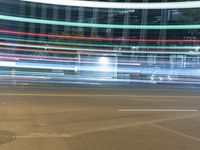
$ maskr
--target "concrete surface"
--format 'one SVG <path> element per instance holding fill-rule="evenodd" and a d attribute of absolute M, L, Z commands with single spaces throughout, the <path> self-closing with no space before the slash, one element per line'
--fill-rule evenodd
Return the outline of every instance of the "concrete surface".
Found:
<path fill-rule="evenodd" d="M 115 87 L 104 87 L 100 88 L 94 87 L 47 87 L 24 87 L 20 86 L 10 87 L 0 87 L 0 150 L 134 150 L 200 150 L 200 93 L 199 89 L 193 88 L 182 88 L 162 86 L 155 86 L 134 86 L 125 88 Z"/>

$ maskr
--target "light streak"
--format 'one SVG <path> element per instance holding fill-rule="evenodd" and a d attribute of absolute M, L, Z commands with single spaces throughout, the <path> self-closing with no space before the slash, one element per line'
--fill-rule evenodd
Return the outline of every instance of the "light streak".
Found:
<path fill-rule="evenodd" d="M 66 70 L 75 70 L 74 66 L 59 65 L 57 64 L 55 65 L 51 64 L 47 64 L 33 63 L 26 63 L 22 62 L 24 63 L 16 63 L 16 66 L 15 67 L 19 68 L 23 68 L 38 69 L 51 69 Z"/>
<path fill-rule="evenodd" d="M 44 50 L 33 49 L 21 48 L 4 47 L 0 47 L 0 49 L 4 50 L 13 51 L 18 51 L 31 52 L 40 53 L 44 53 L 49 54 L 47 53 L 60 54 L 77 55 L 88 55 L 103 56 L 116 56 L 115 54 L 105 53 L 101 53 L 85 52 L 78 52 L 80 53 L 75 52 L 61 51 L 51 50 L 47 49 L 49 50 L 45 52 Z M 125 55 L 117 55 L 117 56 L 124 56 Z M 128 55 L 127 55 L 127 56 L 131 57 Z"/>
<path fill-rule="evenodd" d="M 72 58 L 64 59 L 56 58 L 56 57 L 42 56 L 44 57 L 38 56 L 23 55 L 19 54 L 7 54 L 3 53 L 5 54 L 0 54 L 1 57 L 4 58 L 1 56 L 7 56 L 5 57 L 6 59 L 9 55 L 11 57 L 12 55 L 15 59 L 16 57 L 16 60 L 29 60 L 38 61 L 42 61 L 57 62 L 74 62 Z"/>
<path fill-rule="evenodd" d="M 11 21 L 22 22 L 32 23 L 41 24 L 57 25 L 64 26 L 70 26 L 81 27 L 98 28 L 103 28 L 120 29 L 137 29 L 154 30 L 159 30 L 163 29 L 168 30 L 172 30 L 177 29 L 175 30 L 192 29 L 200 29 L 200 25 L 199 24 L 185 25 L 130 25 L 112 24 L 102 24 L 84 23 L 75 22 L 57 21 L 49 20 L 39 19 L 27 18 L 23 17 L 19 17 L 4 15 L 0 15 L 0 19 L 3 20 Z"/>
<path fill-rule="evenodd" d="M 16 62 L 6 61 L 0 61 L 0 67 L 15 67 L 16 66 Z"/>
<path fill-rule="evenodd" d="M 20 51 L 29 52 L 42 53 L 46 53 L 46 54 L 50 53 L 57 54 L 67 54 L 72 55 L 70 54 L 77 55 L 86 55 L 101 56 L 112 56 L 117 57 L 115 56 L 120 57 L 125 57 L 129 58 L 130 57 L 134 57 L 130 55 L 118 54 L 105 53 L 101 53 L 85 52 L 75 52 L 61 51 L 51 50 L 47 49 L 49 50 L 45 52 L 44 50 L 33 49 L 21 48 L 5 47 L 0 47 L 0 49 L 4 50 L 13 51 L 17 51 L 15 52 Z M 157 58 L 166 58 L 163 56 L 157 56 Z M 137 56 L 138 58 L 140 57 L 144 57 L 142 56 Z M 152 56 L 147 56 L 150 57 L 154 57 Z"/>
<path fill-rule="evenodd" d="M 71 47 L 73 48 L 66 47 L 50 46 L 38 45 L 22 44 L 7 42 L 0 42 L 0 45 L 4 46 L 19 47 L 33 48 L 48 49 L 60 50 L 77 51 L 84 51 L 95 52 L 99 52 L 116 53 L 149 53 L 166 54 L 184 54 L 195 55 L 199 55 L 200 53 L 199 51 L 192 51 L 192 54 L 191 51 L 184 52 L 178 51 L 152 51 L 144 50 L 146 51 L 142 50 L 119 50 L 121 51 L 116 50 L 102 49 L 104 50 L 99 49 L 95 49 L 79 48 L 75 48 Z"/>
<path fill-rule="evenodd" d="M 68 62 L 72 62 L 76 63 L 78 60 L 78 58 L 76 57 L 73 58 L 67 57 L 66 56 L 64 60 L 63 57 L 55 57 L 43 56 L 39 56 L 35 55 L 35 56 L 30 55 L 14 54 L 1 53 L 0 58 L 0 60 L 4 59 L 3 60 L 7 59 L 16 61 L 23 60 L 33 60 L 53 62 L 63 62 L 61 63 Z M 142 64 L 146 64 L 147 62 L 145 61 L 137 60 L 137 62 L 133 62 L 129 60 L 120 60 L 116 63 L 119 65 L 132 65 L 136 66 Z M 80 61 L 80 63 L 94 63 L 98 64 L 99 63 L 95 60 L 82 58 Z M 156 64 L 171 64 L 171 62 L 165 61 L 156 61 Z M 187 64 L 194 64 L 199 65 L 200 63 L 188 62 L 184 63 Z M 173 64 L 179 64 L 179 62 L 173 62 Z M 116 64 L 112 62 L 108 63 L 106 64 Z M 126 56 L 129 57 L 131 56 Z"/>
<path fill-rule="evenodd" d="M 192 42 L 195 43 L 199 43 L 200 41 L 200 40 L 182 40 L 180 39 L 176 40 L 170 39 L 166 40 L 156 39 L 138 39 L 122 38 L 100 38 L 92 37 L 76 36 L 69 36 L 63 35 L 47 34 L 43 34 L 27 32 L 22 32 L 6 30 L 0 30 L 1 33 L 13 34 L 18 35 L 24 35 L 31 36 L 44 37 L 53 38 L 66 39 L 70 39 L 87 40 L 104 41 L 118 41 L 135 42 L 148 42 L 153 43 L 153 42 L 170 43 L 174 43 L 181 42 L 188 43 Z M 56 42 L 60 44 L 63 42 Z M 87 44 L 85 44 L 85 46 L 90 46 Z M 76 43 L 76 45 L 79 45 L 79 43 Z M 104 46 L 102 45 L 97 45 L 100 46 Z M 105 45 L 108 46 L 110 45 Z M 83 44 L 82 42 L 81 44 Z"/>
<path fill-rule="evenodd" d="M 8 56 L 12 59 L 13 57 L 17 59 L 14 60 L 23 60 L 40 61 L 55 62 L 70 63 L 68 62 L 76 63 L 78 62 L 78 58 L 73 58 L 61 59 L 56 57 L 42 56 L 43 57 L 39 56 L 34 56 L 14 54 L 7 54 L 3 53 L 5 54 L 1 54 L 0 59 L 6 57 L 4 58 L 8 58 Z M 84 59 L 80 60 L 80 63 L 87 64 L 99 64 L 99 62 L 95 60 L 91 60 Z M 126 65 L 133 66 L 131 65 L 137 66 L 141 64 L 134 62 L 127 61 L 127 62 L 120 61 L 122 62 L 118 62 L 117 64 L 122 65 Z M 114 62 L 108 62 L 105 64 L 101 64 L 104 65 L 113 65 L 116 63 Z"/>
<path fill-rule="evenodd" d="M 101 2 L 93 1 L 75 0 L 36 0 L 20 0 L 22 1 L 40 3 L 50 4 L 59 5 L 70 6 L 81 7 L 100 8 L 104 8 L 111 9 L 109 8 L 120 9 L 174 9 L 191 8 L 199 8 L 200 6 L 200 2 L 198 1 L 179 2 L 164 2 L 144 3 L 140 3 L 118 2 Z"/>

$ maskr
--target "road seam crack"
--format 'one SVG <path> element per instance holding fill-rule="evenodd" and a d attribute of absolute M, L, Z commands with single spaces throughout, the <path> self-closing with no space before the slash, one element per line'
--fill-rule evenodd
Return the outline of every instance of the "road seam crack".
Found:
<path fill-rule="evenodd" d="M 190 139 L 194 140 L 198 142 L 200 142 L 200 138 L 195 137 L 187 134 L 182 133 L 178 131 L 175 131 L 175 130 L 164 127 L 157 124 L 152 124 L 153 126 L 158 128 L 164 131 L 166 131 L 180 136 Z"/>

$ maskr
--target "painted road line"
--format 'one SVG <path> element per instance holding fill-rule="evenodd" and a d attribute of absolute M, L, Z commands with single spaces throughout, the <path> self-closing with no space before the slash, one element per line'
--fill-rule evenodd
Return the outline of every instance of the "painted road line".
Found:
<path fill-rule="evenodd" d="M 27 135 L 17 135 L 16 138 L 67 138 L 72 137 L 72 135 L 64 133 L 30 133 Z"/>
<path fill-rule="evenodd" d="M 118 109 L 119 112 L 196 112 L 200 110 L 194 109 Z"/>

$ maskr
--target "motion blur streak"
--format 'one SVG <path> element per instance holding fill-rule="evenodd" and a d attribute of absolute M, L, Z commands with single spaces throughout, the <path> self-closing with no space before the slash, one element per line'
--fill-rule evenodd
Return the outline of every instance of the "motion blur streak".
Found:
<path fill-rule="evenodd" d="M 52 34 L 44 34 L 36 33 L 26 32 L 22 32 L 6 30 L 0 30 L 1 33 L 6 33 L 10 34 L 23 35 L 35 36 L 42 37 L 59 38 L 68 39 L 72 39 L 89 40 L 106 41 L 119 41 L 136 42 L 154 42 L 173 43 L 182 42 L 186 42 L 190 43 L 191 42 L 196 43 L 200 42 L 200 40 L 193 39 L 191 40 L 180 40 L 176 39 L 172 40 L 168 39 L 164 40 L 158 39 L 134 39 L 118 38 L 101 38 L 91 37 L 75 36 L 58 35 Z M 77 44 L 79 44 L 78 42 Z"/>
<path fill-rule="evenodd" d="M 200 29 L 200 25 L 198 24 L 180 25 L 131 25 L 113 24 L 101 24 L 87 23 L 71 22 L 57 21 L 41 19 L 27 18 L 23 17 L 19 17 L 4 15 L 0 15 L 0 19 L 3 20 L 21 22 L 32 23 L 43 24 L 52 25 L 65 26 L 80 27 L 84 27 L 101 28 L 119 29 L 137 29 L 137 30 L 141 29 L 150 30 L 175 30 L 194 29 Z"/>
<path fill-rule="evenodd" d="M 4 38 L 0 37 L 0 40 L 5 41 L 18 42 L 35 43 L 39 44 L 54 45 L 71 46 L 76 46 L 76 47 L 80 46 L 87 47 L 98 47 L 102 49 L 101 47 L 112 48 L 124 48 L 137 49 L 141 48 L 142 49 L 188 49 L 192 50 L 190 49 L 195 49 L 195 50 L 200 48 L 199 46 L 139 46 L 123 45 L 116 45 L 112 44 L 114 45 L 100 44 L 90 44 L 80 43 L 76 44 L 78 43 L 64 42 L 56 42 L 40 40 L 28 40 L 13 38 Z"/>
<path fill-rule="evenodd" d="M 110 0 L 109 3 L 97 1 L 56 1 L 52 0 L 48 1 L 28 0 L 11 2 L 2 1 L 0 6 L 5 12 L 0 15 L 1 26 L 0 29 L 0 73 L 1 79 L 8 83 L 11 79 L 18 82 L 41 82 L 68 83 L 77 80 L 81 82 L 84 81 L 120 82 L 133 82 L 164 83 L 200 83 L 200 37 L 197 29 L 200 29 L 200 25 L 194 15 L 198 13 L 199 9 L 190 9 L 191 13 L 188 14 L 188 8 L 199 8 L 200 1 L 190 2 L 171 2 L 167 1 L 162 3 L 148 3 L 144 0 L 142 1 L 146 3 L 131 3 L 115 1 Z M 153 18 L 148 20 L 148 15 Z M 176 10 L 171 8 L 177 8 Z M 62 4 L 66 7 L 61 6 Z"/>
<path fill-rule="evenodd" d="M 200 2 L 198 1 L 180 2 L 162 2 L 158 3 L 153 2 L 149 3 L 131 3 L 125 2 L 127 3 L 113 2 L 102 2 L 77 0 L 47 0 L 49 1 L 43 0 L 20 0 L 23 1 L 32 2 L 49 4 L 60 5 L 71 6 L 84 7 L 101 8 L 105 8 L 124 9 L 170 9 L 177 8 L 175 9 L 182 8 L 199 8 L 200 6 Z"/>
<path fill-rule="evenodd" d="M 46 50 L 47 49 L 61 50 L 78 51 L 83 51 L 100 52 L 118 53 L 158 53 L 163 54 L 161 53 L 174 54 L 178 53 L 181 54 L 200 54 L 200 52 L 198 51 L 177 51 L 178 48 L 179 49 L 190 49 L 190 47 L 178 47 L 176 50 L 176 47 L 174 47 L 174 49 L 176 51 L 156 51 L 151 51 L 139 50 L 141 51 L 135 50 L 124 50 L 106 49 L 96 49 L 86 48 L 82 48 L 76 47 L 78 48 L 73 47 L 55 46 L 48 45 L 26 44 L 17 43 L 9 42 L 0 42 L 0 45 L 4 46 L 19 47 L 35 48 L 44 49 Z M 143 47 L 148 48 L 149 46 L 145 46 Z M 173 47 L 169 47 L 169 49 L 172 49 Z M 165 50 L 168 47 L 164 47 Z M 150 48 L 154 48 L 152 47 L 150 45 Z M 196 47 L 192 47 L 195 49 L 196 49 Z"/>
<path fill-rule="evenodd" d="M 0 47 L 2 49 L 10 51 L 19 51 L 30 52 L 41 53 L 45 53 L 49 52 L 47 53 L 60 54 L 72 54 L 76 55 L 78 53 L 76 52 L 60 51 L 49 50 L 45 52 L 44 50 L 32 49 L 24 48 L 20 48 L 4 47 Z M 105 56 L 117 56 L 115 55 L 117 54 L 113 54 L 107 53 L 109 54 L 105 53 L 95 53 L 83 52 L 79 52 L 79 54 L 84 55 L 90 55 Z M 118 56 L 125 56 L 130 57 L 129 55 L 117 55 Z"/>

